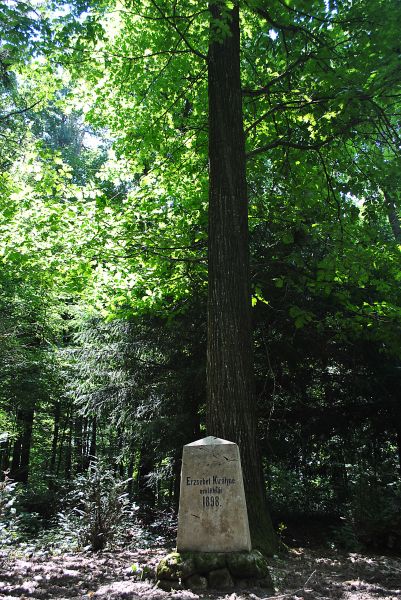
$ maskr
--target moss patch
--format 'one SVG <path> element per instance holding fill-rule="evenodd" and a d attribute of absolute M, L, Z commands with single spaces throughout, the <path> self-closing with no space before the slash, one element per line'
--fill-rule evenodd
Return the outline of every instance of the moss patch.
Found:
<path fill-rule="evenodd" d="M 183 553 L 173 552 L 159 562 L 156 573 L 158 581 L 157 585 L 163 589 L 180 589 L 180 585 L 193 589 L 204 589 L 208 587 L 218 589 L 234 587 L 234 580 L 239 587 L 244 580 L 251 586 L 263 582 L 266 587 L 274 588 L 269 573 L 267 561 L 259 551 L 254 550 L 250 552 L 217 553 L 213 552 L 187 552 Z"/>
<path fill-rule="evenodd" d="M 193 553 L 193 558 L 196 568 L 196 572 L 203 574 L 207 573 L 211 571 L 221 569 L 226 566 L 226 561 L 227 553 L 213 553 L 200 552 L 198 553 Z"/>
<path fill-rule="evenodd" d="M 267 562 L 261 553 L 256 550 L 249 552 L 242 552 L 227 554 L 227 565 L 231 573 L 234 577 L 242 579 L 242 578 L 247 579 L 251 578 L 260 579 L 264 578 L 268 573 L 268 566 Z"/>

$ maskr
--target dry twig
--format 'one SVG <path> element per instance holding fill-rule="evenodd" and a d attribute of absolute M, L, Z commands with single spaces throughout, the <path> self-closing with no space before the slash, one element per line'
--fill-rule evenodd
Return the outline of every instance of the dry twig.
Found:
<path fill-rule="evenodd" d="M 287 593 L 280 595 L 271 596 L 260 599 L 263 600 L 277 600 L 289 597 L 294 595 L 304 590 L 306 585 L 307 585 L 312 578 L 313 576 L 316 572 L 316 570 L 314 570 L 301 587 L 297 589 Z"/>

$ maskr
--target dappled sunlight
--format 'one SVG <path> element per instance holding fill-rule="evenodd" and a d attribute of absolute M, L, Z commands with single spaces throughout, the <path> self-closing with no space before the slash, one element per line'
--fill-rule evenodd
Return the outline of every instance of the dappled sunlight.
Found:
<path fill-rule="evenodd" d="M 15 599 L 25 597 L 33 600 L 93 598 L 99 600 L 117 600 L 141 598 L 145 600 L 173 599 L 178 600 L 196 600 L 203 598 L 234 600 L 269 600 L 274 598 L 280 600 L 398 600 L 401 596 L 401 558 L 375 555 L 334 552 L 323 548 L 312 550 L 293 548 L 286 554 L 269 560 L 271 574 L 274 580 L 276 592 L 273 596 L 257 588 L 242 591 L 199 593 L 183 590 L 167 592 L 155 587 L 153 578 L 156 565 L 166 552 L 166 548 L 144 549 L 134 551 L 107 552 L 96 554 L 88 552 L 67 553 L 55 556 L 48 552 L 29 553 L 29 556 L 17 556 L 17 551 L 7 556 L 3 553 L 0 558 L 0 598 Z M 141 581 L 141 574 L 146 566 L 147 572 L 145 579 Z"/>

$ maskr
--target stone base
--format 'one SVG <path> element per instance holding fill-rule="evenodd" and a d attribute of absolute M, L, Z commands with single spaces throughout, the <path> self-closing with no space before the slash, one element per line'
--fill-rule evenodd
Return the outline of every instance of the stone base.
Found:
<path fill-rule="evenodd" d="M 156 573 L 157 577 L 157 586 L 165 590 L 183 589 L 202 590 L 211 589 L 224 590 L 236 588 L 240 589 L 262 587 L 267 589 L 274 593 L 274 587 L 269 572 L 267 561 L 258 550 L 226 553 L 218 552 L 193 552 L 171 553 L 161 560 L 157 567 Z"/>

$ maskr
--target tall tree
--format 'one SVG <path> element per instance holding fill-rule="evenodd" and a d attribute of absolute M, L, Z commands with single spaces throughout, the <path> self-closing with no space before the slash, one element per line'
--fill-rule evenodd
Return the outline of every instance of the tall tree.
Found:
<path fill-rule="evenodd" d="M 250 526 L 253 545 L 271 554 L 274 550 L 276 543 L 265 499 L 265 490 L 257 441 L 252 368 L 251 298 L 249 270 L 248 209 L 246 174 L 245 137 L 243 125 L 242 94 L 240 67 L 240 46 L 239 3 L 218 2 L 210 2 L 210 41 L 208 59 L 209 137 L 209 219 L 208 242 L 208 322 L 207 379 L 207 428 L 209 433 L 238 442 L 241 454 Z"/>

